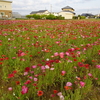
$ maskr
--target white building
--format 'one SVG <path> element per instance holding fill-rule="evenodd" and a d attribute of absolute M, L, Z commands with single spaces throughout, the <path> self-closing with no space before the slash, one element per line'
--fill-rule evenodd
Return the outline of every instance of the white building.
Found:
<path fill-rule="evenodd" d="M 60 15 L 66 19 L 72 19 L 75 14 L 74 11 L 75 10 L 71 7 L 67 6 L 61 9 L 63 10 L 60 12 L 59 11 L 59 15 Z"/>

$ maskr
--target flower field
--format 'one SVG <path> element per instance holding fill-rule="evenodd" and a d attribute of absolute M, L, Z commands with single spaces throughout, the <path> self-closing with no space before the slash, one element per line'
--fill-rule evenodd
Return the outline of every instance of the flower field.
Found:
<path fill-rule="evenodd" d="M 99 100 L 100 96 L 96 95 L 100 93 L 100 21 L 94 20 L 95 21 L 85 20 L 7 20 L 3 21 L 0 21 L 0 100 Z"/>

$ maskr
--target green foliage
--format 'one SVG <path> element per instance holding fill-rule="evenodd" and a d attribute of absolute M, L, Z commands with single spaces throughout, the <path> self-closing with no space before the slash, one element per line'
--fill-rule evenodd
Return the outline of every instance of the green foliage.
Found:
<path fill-rule="evenodd" d="M 32 19 L 32 15 L 26 15 L 26 17 L 30 19 L 31 17 Z"/>
<path fill-rule="evenodd" d="M 51 19 L 52 20 L 56 19 L 56 16 L 55 16 L 51 14 L 50 14 L 45 18 L 47 19 Z"/>
<path fill-rule="evenodd" d="M 78 16 L 73 16 L 73 19 L 78 19 Z"/>
<path fill-rule="evenodd" d="M 66 19 L 64 17 L 60 16 L 56 16 L 56 19 L 62 20 Z"/>
<path fill-rule="evenodd" d="M 41 15 L 34 14 L 33 13 L 32 18 L 37 19 L 41 19 Z"/>
<path fill-rule="evenodd" d="M 32 15 L 26 15 L 26 17 L 30 19 L 30 18 L 39 19 L 43 19 L 56 20 L 54 19 L 62 20 L 65 18 L 61 16 L 56 16 L 52 14 L 46 15 L 42 15 L 34 14 Z"/>
<path fill-rule="evenodd" d="M 84 16 L 79 15 L 77 16 L 73 16 L 73 19 L 86 19 L 86 17 Z"/>
<path fill-rule="evenodd" d="M 80 19 L 86 19 L 86 17 L 84 16 L 80 16 Z"/>

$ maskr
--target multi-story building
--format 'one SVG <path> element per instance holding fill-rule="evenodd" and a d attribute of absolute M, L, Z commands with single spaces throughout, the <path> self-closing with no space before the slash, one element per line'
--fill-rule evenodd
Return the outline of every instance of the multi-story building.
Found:
<path fill-rule="evenodd" d="M 60 12 L 59 11 L 59 15 L 60 15 L 66 19 L 72 19 L 74 15 L 75 15 L 74 10 L 72 7 L 68 6 L 67 6 L 61 9 L 63 10 Z"/>
<path fill-rule="evenodd" d="M 11 18 L 12 16 L 12 4 L 11 6 L 12 2 L 13 1 L 10 1 L 0 0 L 0 18 Z"/>

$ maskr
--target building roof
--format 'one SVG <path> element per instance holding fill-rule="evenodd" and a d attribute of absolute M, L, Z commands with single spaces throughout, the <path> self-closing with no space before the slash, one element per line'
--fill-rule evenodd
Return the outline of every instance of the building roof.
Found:
<path fill-rule="evenodd" d="M 12 1 L 0 0 L 0 2 L 5 2 L 12 3 Z"/>
<path fill-rule="evenodd" d="M 42 13 L 48 10 L 39 10 L 38 13 Z"/>
<path fill-rule="evenodd" d="M 48 10 L 40 10 L 38 11 L 32 11 L 30 14 L 42 13 L 43 13 Z"/>
<path fill-rule="evenodd" d="M 38 11 L 33 11 L 29 14 L 34 14 L 38 13 Z"/>
<path fill-rule="evenodd" d="M 75 14 L 74 12 L 68 10 L 65 10 L 61 12 L 67 12 Z"/>
<path fill-rule="evenodd" d="M 68 6 L 64 7 L 63 6 L 62 10 L 65 9 L 70 9 L 74 10 L 72 7 Z"/>
<path fill-rule="evenodd" d="M 74 12 L 68 10 L 69 11 L 67 11 L 67 10 L 62 12 L 68 12 L 75 14 Z"/>
<path fill-rule="evenodd" d="M 95 16 L 93 14 L 89 13 L 84 13 L 80 15 L 83 16 L 87 16 L 85 17 L 90 16 Z"/>

